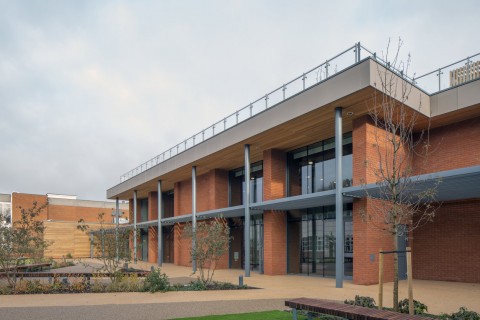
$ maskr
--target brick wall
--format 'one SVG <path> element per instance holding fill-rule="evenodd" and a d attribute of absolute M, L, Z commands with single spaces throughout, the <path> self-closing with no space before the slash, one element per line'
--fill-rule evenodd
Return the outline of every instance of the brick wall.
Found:
<path fill-rule="evenodd" d="M 115 209 L 103 208 L 81 207 L 73 206 L 53 205 L 49 205 L 48 209 L 48 213 L 49 219 L 53 220 L 66 221 L 78 221 L 79 219 L 83 219 L 87 222 L 98 222 L 98 218 L 99 214 L 104 213 L 103 220 L 108 223 L 112 222 L 111 212 Z"/>
<path fill-rule="evenodd" d="M 286 274 L 287 268 L 287 252 L 286 247 L 287 225 L 287 218 L 285 212 L 264 211 L 264 273 L 268 275 L 279 275 Z M 263 152 L 263 168 L 264 200 L 270 200 L 286 197 L 286 155 L 283 151 L 269 149 Z"/>
<path fill-rule="evenodd" d="M 156 263 L 158 260 L 157 261 L 158 255 L 158 228 L 156 227 L 149 227 L 148 230 L 148 262 L 152 263 Z"/>
<path fill-rule="evenodd" d="M 215 169 L 205 174 L 197 176 L 196 180 L 197 182 L 196 188 L 197 192 L 196 196 L 197 202 L 196 206 L 197 212 L 206 211 L 226 207 L 228 207 L 228 174 L 225 170 Z M 187 180 L 175 183 L 174 200 L 174 215 L 177 216 L 192 213 L 192 185 L 191 180 Z M 174 235 L 174 262 L 176 265 L 191 266 L 190 256 L 191 240 L 187 239 L 182 236 L 182 227 L 176 227 Z M 228 268 L 228 254 L 226 254 L 218 261 L 217 268 Z"/>
<path fill-rule="evenodd" d="M 480 255 L 478 247 L 480 240 L 480 200 L 469 200 L 460 202 L 444 203 L 437 212 L 433 221 L 417 229 L 413 233 L 412 258 L 413 275 L 415 279 L 455 281 L 480 283 Z"/>
<path fill-rule="evenodd" d="M 430 137 L 429 142 L 431 153 L 426 159 L 416 156 L 414 159 L 415 166 L 417 173 L 429 173 L 466 167 L 480 165 L 480 117 L 475 118 L 438 128 L 432 129 L 429 134 Z"/>
<path fill-rule="evenodd" d="M 353 282 L 356 284 L 368 285 L 378 283 L 378 253 L 380 249 L 387 251 L 393 250 L 393 239 L 391 235 L 381 231 L 375 226 L 370 223 L 365 222 L 362 216 L 366 212 L 372 212 L 379 209 L 379 201 L 371 199 L 363 199 L 359 200 L 355 200 L 353 206 L 353 240 L 354 248 L 353 252 L 354 256 L 353 263 Z M 384 260 L 384 281 L 393 281 L 393 255 L 385 255 Z"/>
<path fill-rule="evenodd" d="M 37 201 L 37 206 L 41 206 L 47 203 L 47 196 L 45 195 L 24 194 L 20 193 L 12 193 L 12 221 L 16 221 L 19 220 L 21 213 L 21 208 L 25 209 L 29 209 L 33 207 L 33 202 Z M 48 220 L 49 218 L 48 206 L 43 209 L 40 213 L 38 217 L 39 220 Z"/>
<path fill-rule="evenodd" d="M 158 216 L 158 193 L 156 192 L 149 192 L 148 195 L 148 220 L 156 220 Z"/>
<path fill-rule="evenodd" d="M 379 223 L 368 222 L 362 217 L 368 214 L 376 216 L 381 206 L 378 200 L 369 199 L 355 200 L 353 206 L 353 233 L 354 237 L 353 242 L 354 247 L 353 252 L 354 256 L 353 263 L 353 282 L 357 284 L 362 284 L 366 285 L 371 284 L 378 283 L 378 253 L 380 249 L 387 250 L 393 250 L 393 238 L 378 227 Z M 354 119 L 352 136 L 353 142 L 353 185 L 360 185 L 363 183 L 373 183 L 378 181 L 374 171 L 380 167 L 380 155 L 384 156 L 387 151 L 387 147 L 379 142 L 379 133 L 368 116 Z M 386 255 L 384 261 L 384 281 L 393 281 L 393 255 Z"/>

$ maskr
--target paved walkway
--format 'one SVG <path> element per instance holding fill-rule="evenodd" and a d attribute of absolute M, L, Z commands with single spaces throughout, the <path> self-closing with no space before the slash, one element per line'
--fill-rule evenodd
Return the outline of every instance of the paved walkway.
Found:
<path fill-rule="evenodd" d="M 4 311 L 11 311 L 16 308 L 21 307 L 27 309 L 16 311 L 27 312 L 32 307 L 52 307 L 61 306 L 65 307 L 96 306 L 100 310 L 109 309 L 122 310 L 130 305 L 132 310 L 144 307 L 153 310 L 156 303 L 165 313 L 165 318 L 190 316 L 192 311 L 199 315 L 208 314 L 236 313 L 237 307 L 243 305 L 241 312 L 275 309 L 283 309 L 283 299 L 300 297 L 323 298 L 342 301 L 346 299 L 353 299 L 356 294 L 377 298 L 377 285 L 371 286 L 363 286 L 355 285 L 350 281 L 345 281 L 344 288 L 340 289 L 335 288 L 335 280 L 326 278 L 289 275 L 285 276 L 269 276 L 252 273 L 251 278 L 244 278 L 244 284 L 262 289 L 246 290 L 194 292 L 140 293 L 80 294 L 9 296 L 1 296 L 0 303 L 0 311 L 0 320 Z M 480 284 L 414 280 L 414 298 L 427 304 L 431 313 L 452 312 L 457 311 L 460 306 L 465 306 L 469 309 L 480 312 Z M 190 268 L 164 264 L 161 270 L 171 278 L 181 278 L 192 277 Z M 238 283 L 238 276 L 243 274 L 241 270 L 217 270 L 215 280 Z M 392 293 L 392 283 L 387 283 L 384 289 L 384 300 L 387 306 L 391 305 Z M 406 281 L 401 281 L 400 286 L 400 298 L 407 297 Z M 152 264 L 140 262 L 134 268 L 149 269 Z M 128 305 L 123 307 L 117 305 Z"/>

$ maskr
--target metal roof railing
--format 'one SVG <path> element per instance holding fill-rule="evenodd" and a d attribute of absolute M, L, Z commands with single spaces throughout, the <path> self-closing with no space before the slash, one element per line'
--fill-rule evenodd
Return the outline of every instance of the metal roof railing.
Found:
<path fill-rule="evenodd" d="M 438 80 L 438 90 L 435 90 L 435 85 L 430 84 L 436 79 L 429 76 L 437 74 L 442 75 L 446 73 L 445 70 L 454 68 L 466 61 L 469 67 L 472 58 L 480 55 L 478 54 L 452 64 L 421 76 L 412 78 L 407 75 L 401 70 L 397 70 L 388 62 L 377 56 L 376 52 L 372 52 L 363 46 L 359 42 L 317 66 L 303 73 L 299 76 L 268 93 L 233 113 L 216 122 L 207 128 L 199 132 L 120 176 L 120 183 L 124 182 L 153 167 L 223 132 L 288 99 L 326 80 L 356 64 L 368 58 L 373 59 L 404 79 L 430 93 L 441 91 L 445 86 L 446 81 Z M 467 71 L 468 77 L 470 77 L 469 69 Z"/>

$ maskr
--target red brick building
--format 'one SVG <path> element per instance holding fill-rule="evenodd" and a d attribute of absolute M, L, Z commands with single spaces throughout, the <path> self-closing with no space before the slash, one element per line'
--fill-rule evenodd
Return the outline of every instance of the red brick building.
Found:
<path fill-rule="evenodd" d="M 275 90 L 122 176 L 119 184 L 107 190 L 107 198 L 130 201 L 131 221 L 140 234 L 141 244 L 136 244 L 137 258 L 152 262 L 191 265 L 190 242 L 181 237 L 182 223 L 220 216 L 227 218 L 233 240 L 219 267 L 245 269 L 247 276 L 251 270 L 271 275 L 302 274 L 337 278 L 337 286 L 347 277 L 359 284 L 373 284 L 378 280 L 378 251 L 393 249 L 393 238 L 362 219 L 362 213 L 374 210 L 376 200 L 366 197 L 366 191 L 376 192 L 375 177 L 368 169 L 370 163 L 382 163 L 374 136 L 375 128 L 368 111 L 375 102 L 375 97 L 383 96 L 398 99 L 402 96 L 400 92 L 386 93 L 379 89 L 380 78 L 387 73 L 395 83 L 412 88 L 404 104 L 411 114 L 417 114 L 416 132 L 430 128 L 429 133 L 432 152 L 426 167 L 418 165 L 424 160 L 416 156 L 411 160 L 419 186 L 426 187 L 439 180 L 437 200 L 440 205 L 434 221 L 399 239 L 401 247 L 412 246 L 414 279 L 423 279 L 480 282 L 480 256 L 475 246 L 480 240 L 480 77 L 479 70 L 462 67 L 462 81 L 441 81 L 432 73 L 413 81 L 357 44 L 339 57 L 351 55 L 351 63 L 344 68 L 328 69 L 341 58 L 335 58 Z M 389 256 L 386 260 L 386 279 L 392 279 L 393 260 Z M 429 90 L 428 78 L 432 78 L 434 88 Z M 440 76 L 449 76 L 447 69 Z"/>

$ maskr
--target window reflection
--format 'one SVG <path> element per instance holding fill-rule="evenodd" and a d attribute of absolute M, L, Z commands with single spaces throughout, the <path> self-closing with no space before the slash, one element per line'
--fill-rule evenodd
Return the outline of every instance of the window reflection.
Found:
<path fill-rule="evenodd" d="M 229 206 L 235 206 L 244 204 L 245 186 L 245 176 L 244 167 L 229 171 L 229 182 L 230 186 L 229 197 Z M 263 201 L 263 162 L 262 161 L 251 164 L 250 183 L 250 203 L 254 203 Z"/>
<path fill-rule="evenodd" d="M 295 150 L 288 154 L 289 196 L 292 196 L 334 189 L 336 186 L 335 145 L 335 140 L 333 138 Z M 352 186 L 352 140 L 351 133 L 346 133 L 343 138 L 342 177 L 342 183 L 344 187 Z"/>

